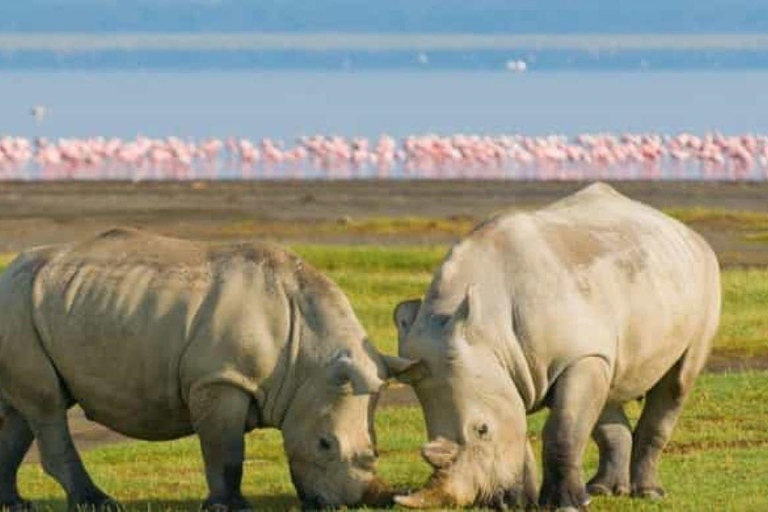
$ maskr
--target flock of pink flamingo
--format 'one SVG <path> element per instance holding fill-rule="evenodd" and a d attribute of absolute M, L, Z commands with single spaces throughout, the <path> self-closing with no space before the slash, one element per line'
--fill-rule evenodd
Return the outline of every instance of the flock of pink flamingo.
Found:
<path fill-rule="evenodd" d="M 490 179 L 494 178 L 546 180 L 593 179 L 691 179 L 714 180 L 768 180 L 768 135 L 678 134 L 615 134 L 599 133 L 574 136 L 476 135 L 412 135 L 399 140 L 385 134 L 373 140 L 361 137 L 349 138 L 322 135 L 302 137 L 292 145 L 268 138 L 256 141 L 245 138 L 207 138 L 198 141 L 173 137 L 157 139 L 140 136 L 130 140 L 102 137 L 50 140 L 5 136 L 0 139 L 0 180 L 91 180 L 110 179 L 133 180 L 244 179 L 443 178 Z"/>

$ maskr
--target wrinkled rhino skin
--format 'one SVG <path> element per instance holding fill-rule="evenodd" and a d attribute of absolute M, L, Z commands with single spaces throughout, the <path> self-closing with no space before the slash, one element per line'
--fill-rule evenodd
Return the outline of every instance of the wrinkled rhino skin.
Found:
<path fill-rule="evenodd" d="M 548 207 L 530 213 L 503 213 L 478 226 L 468 237 L 453 248 L 436 273 L 424 301 L 412 300 L 401 303 L 394 312 L 400 339 L 400 356 L 412 360 L 400 379 L 413 385 L 422 405 L 431 441 L 422 453 L 436 471 L 425 490 L 395 499 L 406 506 L 494 504 L 509 492 L 518 500 L 522 489 L 530 489 L 534 461 L 527 446 L 525 415 L 546 406 L 551 412 L 543 431 L 544 476 L 539 499 L 540 505 L 575 509 L 588 504 L 590 494 L 632 494 L 655 499 L 664 495 L 655 471 L 659 455 L 670 437 L 684 401 L 707 358 L 720 317 L 720 272 L 714 252 L 698 234 L 658 211 L 623 196 L 605 184 L 594 184 Z M 600 466 L 587 488 L 581 478 L 581 455 L 591 435 L 600 448 Z M 643 413 L 633 433 L 623 410 L 623 403 L 645 397 Z"/>
<path fill-rule="evenodd" d="M 268 244 L 216 245 L 179 240 L 128 229 L 115 229 L 81 243 L 31 250 L 19 256 L 0 278 L 0 468 L 0 504 L 25 508 L 16 486 L 16 470 L 34 437 L 39 443 L 43 468 L 65 488 L 71 507 L 92 506 L 106 511 L 116 504 L 90 480 L 75 450 L 66 423 L 66 409 L 77 403 L 89 418 L 123 434 L 145 440 L 168 440 L 195 433 L 200 437 L 210 494 L 204 507 L 217 510 L 244 509 L 249 506 L 240 493 L 245 432 L 258 427 L 281 428 L 294 482 L 304 502 L 324 506 L 356 503 L 382 485 L 374 478 L 373 404 L 386 373 L 385 363 L 370 345 L 346 298 L 335 284 L 291 254 Z"/>

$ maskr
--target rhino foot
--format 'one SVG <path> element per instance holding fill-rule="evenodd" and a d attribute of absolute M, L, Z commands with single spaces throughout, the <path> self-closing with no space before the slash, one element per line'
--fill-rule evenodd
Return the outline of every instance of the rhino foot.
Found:
<path fill-rule="evenodd" d="M 70 511 L 82 512 L 122 512 L 124 509 L 122 505 L 110 497 L 105 496 L 103 497 L 78 503 L 69 506 Z"/>
<path fill-rule="evenodd" d="M 4 502 L 0 503 L 0 512 L 33 512 L 35 508 L 31 502 L 23 499 L 19 499 L 11 502 Z"/>
<path fill-rule="evenodd" d="M 543 493 L 539 504 L 545 509 L 553 509 L 559 512 L 576 512 L 582 510 L 587 510 L 592 500 L 585 491 L 579 492 L 570 492 L 566 491 L 560 491 L 557 495 L 551 495 L 547 499 Z"/>
<path fill-rule="evenodd" d="M 587 491 L 590 496 L 600 496 L 604 495 L 611 496 L 624 496 L 630 494 L 630 487 L 628 483 L 620 482 L 614 479 L 595 477 L 587 484 Z"/>
<path fill-rule="evenodd" d="M 652 501 L 658 501 L 664 498 L 665 494 L 666 494 L 663 488 L 659 486 L 650 486 L 646 487 L 637 487 L 633 488 L 632 492 L 632 496 L 636 498 L 646 499 Z"/>
<path fill-rule="evenodd" d="M 70 511 L 79 512 L 123 512 L 124 508 L 120 503 L 106 495 L 103 495 L 73 504 L 70 504 L 69 509 Z"/>
<path fill-rule="evenodd" d="M 241 496 L 224 501 L 213 500 L 209 499 L 204 502 L 201 508 L 201 512 L 249 512 L 254 510 L 249 502 L 244 497 Z"/>

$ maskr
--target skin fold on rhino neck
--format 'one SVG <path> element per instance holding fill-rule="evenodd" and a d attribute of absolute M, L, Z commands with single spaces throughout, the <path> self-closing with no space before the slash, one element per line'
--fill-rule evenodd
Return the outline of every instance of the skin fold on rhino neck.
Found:
<path fill-rule="evenodd" d="M 297 380 L 296 369 L 300 351 L 301 339 L 303 333 L 300 309 L 296 298 L 290 298 L 290 322 L 288 342 L 281 356 L 282 360 L 278 367 L 278 373 L 275 377 L 276 384 L 263 393 L 259 403 L 260 415 L 263 426 L 281 429 L 295 392 L 300 386 Z"/>

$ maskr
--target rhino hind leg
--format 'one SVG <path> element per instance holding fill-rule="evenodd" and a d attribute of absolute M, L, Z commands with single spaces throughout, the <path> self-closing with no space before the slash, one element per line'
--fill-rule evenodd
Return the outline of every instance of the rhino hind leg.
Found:
<path fill-rule="evenodd" d="M 633 437 L 633 448 L 631 460 L 631 479 L 633 496 L 649 499 L 659 499 L 665 496 L 665 492 L 658 479 L 657 472 L 657 463 L 663 449 L 669 440 L 682 410 L 684 402 L 691 390 L 695 379 L 705 362 L 706 354 L 702 351 L 689 351 L 646 394 L 644 407 L 635 429 Z"/>
<path fill-rule="evenodd" d="M 39 447 L 43 469 L 63 487 L 67 495 L 69 510 L 77 510 L 116 511 L 121 509 L 118 503 L 98 488 L 91 479 L 86 470 L 74 445 L 69 429 L 66 416 L 66 409 L 63 409 L 42 419 L 30 420 L 30 425 Z"/>
<path fill-rule="evenodd" d="M 223 385 L 208 385 L 193 391 L 190 396 L 190 410 L 196 432 L 199 437 L 205 465 L 206 477 L 209 488 L 209 495 L 203 504 L 203 509 L 218 512 L 252 510 L 251 506 L 241 493 L 245 445 L 244 438 L 251 398 L 243 391 L 235 387 Z"/>
<path fill-rule="evenodd" d="M 550 412 L 543 431 L 543 446 L 544 476 L 539 501 L 540 505 L 566 510 L 577 510 L 588 505 L 590 500 L 581 476 L 581 463 L 585 446 L 605 404 L 609 387 L 608 364 L 600 357 L 588 357 L 573 364 L 564 371 L 554 384 L 550 404 Z"/>
<path fill-rule="evenodd" d="M 31 503 L 23 499 L 19 494 L 17 486 L 17 475 L 18 469 L 33 440 L 33 434 L 26 422 L 18 412 L 10 408 L 5 408 L 3 422 L 0 426 L 0 510 L 12 512 L 26 512 L 32 509 Z"/>
<path fill-rule="evenodd" d="M 596 475 L 588 482 L 587 489 L 590 495 L 626 495 L 630 493 L 630 464 L 632 448 L 632 429 L 621 404 L 607 404 L 600 417 L 592 435 L 599 448 L 599 465 Z"/>

